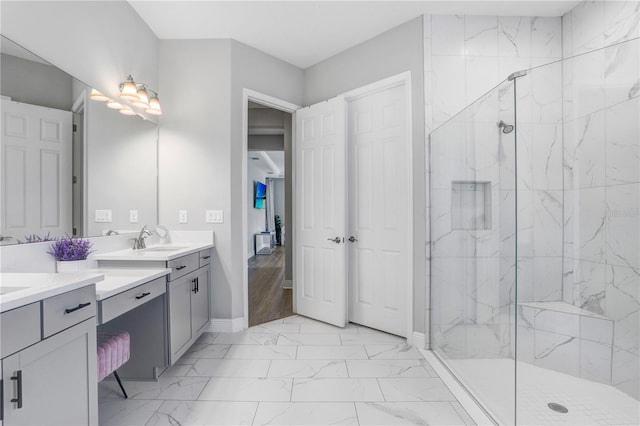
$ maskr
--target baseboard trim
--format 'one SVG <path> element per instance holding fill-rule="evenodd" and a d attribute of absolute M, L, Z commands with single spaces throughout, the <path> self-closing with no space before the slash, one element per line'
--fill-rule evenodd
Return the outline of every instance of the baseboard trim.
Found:
<path fill-rule="evenodd" d="M 293 283 L 292 285 L 292 280 L 284 280 L 283 284 L 283 288 L 286 289 L 292 289 Z"/>
<path fill-rule="evenodd" d="M 244 328 L 244 317 L 229 319 L 211 319 L 209 326 L 206 331 L 211 332 L 224 332 L 229 333 L 242 331 Z"/>
<path fill-rule="evenodd" d="M 418 348 L 423 349 L 427 348 L 426 347 L 426 337 L 424 333 L 417 332 L 413 332 L 413 345 Z"/>

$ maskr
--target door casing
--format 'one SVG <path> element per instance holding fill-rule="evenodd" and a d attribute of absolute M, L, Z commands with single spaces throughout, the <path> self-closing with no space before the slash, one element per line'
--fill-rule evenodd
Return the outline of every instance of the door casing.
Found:
<path fill-rule="evenodd" d="M 249 207 L 247 201 L 248 194 L 247 185 L 247 174 L 248 166 L 247 162 L 248 152 L 248 103 L 251 101 L 294 115 L 295 111 L 301 108 L 300 106 L 244 87 L 242 95 L 242 106 L 243 110 L 242 121 L 242 226 L 243 279 L 243 324 L 242 328 L 235 329 L 237 323 L 233 320 L 232 329 L 228 331 L 239 331 L 249 327 L 248 277 L 248 259 L 246 255 L 248 251 L 248 229 L 247 224 Z M 295 173 L 295 119 L 292 119 L 292 170 L 285 173 Z M 293 215 L 292 222 L 292 229 L 287 231 L 287 237 L 288 241 L 294 241 L 295 231 L 295 215 Z M 293 276 L 295 276 L 295 252 L 293 258 Z M 294 312 L 295 310 L 295 285 L 293 290 Z"/>

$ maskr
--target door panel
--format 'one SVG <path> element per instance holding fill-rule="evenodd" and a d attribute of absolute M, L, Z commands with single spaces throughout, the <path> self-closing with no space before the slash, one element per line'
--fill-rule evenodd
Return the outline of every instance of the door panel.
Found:
<path fill-rule="evenodd" d="M 297 268 L 295 273 L 297 313 L 341 327 L 346 325 L 346 285 L 345 246 L 344 241 L 346 222 L 345 129 L 344 98 L 337 98 L 296 111 L 297 140 L 295 182 L 296 221 L 301 224 L 296 235 Z M 337 243 L 329 240 L 338 237 Z"/>
<path fill-rule="evenodd" d="M 72 195 L 71 167 L 72 163 L 72 112 L 21 103 L 2 99 L 2 109 L 3 131 L 1 137 L 0 166 L 5 189 L 2 193 L 2 220 L 0 232 L 18 239 L 31 234 L 59 236 L 72 233 L 71 221 Z"/>
<path fill-rule="evenodd" d="M 409 238 L 406 209 L 409 205 L 409 185 L 411 177 L 406 164 L 409 149 L 404 86 L 397 86 L 355 99 L 349 105 L 348 121 L 349 195 L 349 231 L 356 240 L 348 243 L 350 294 L 350 321 L 405 337 L 407 330 L 407 300 L 411 285 Z"/>

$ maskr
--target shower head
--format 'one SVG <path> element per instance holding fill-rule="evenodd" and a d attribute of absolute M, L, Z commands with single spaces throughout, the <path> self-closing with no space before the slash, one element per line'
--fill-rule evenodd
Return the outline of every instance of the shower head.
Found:
<path fill-rule="evenodd" d="M 506 123 L 504 121 L 500 120 L 497 124 L 498 128 L 502 128 L 502 132 L 505 134 L 509 134 L 510 133 L 514 130 L 514 126 Z"/>

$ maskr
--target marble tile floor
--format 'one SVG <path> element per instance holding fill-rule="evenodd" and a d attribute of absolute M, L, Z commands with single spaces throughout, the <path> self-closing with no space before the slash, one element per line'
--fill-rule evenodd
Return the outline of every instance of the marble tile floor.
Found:
<path fill-rule="evenodd" d="M 128 401 L 122 398 L 115 380 L 105 380 L 99 384 L 99 416 L 101 425 L 282 425 L 329 424 L 370 425 L 420 424 L 455 425 L 475 424 L 421 354 L 415 348 L 407 347 L 404 339 L 354 324 L 342 329 L 299 316 L 292 316 L 234 333 L 205 333 L 181 359 L 155 382 L 126 381 L 124 385 L 129 395 Z"/>

